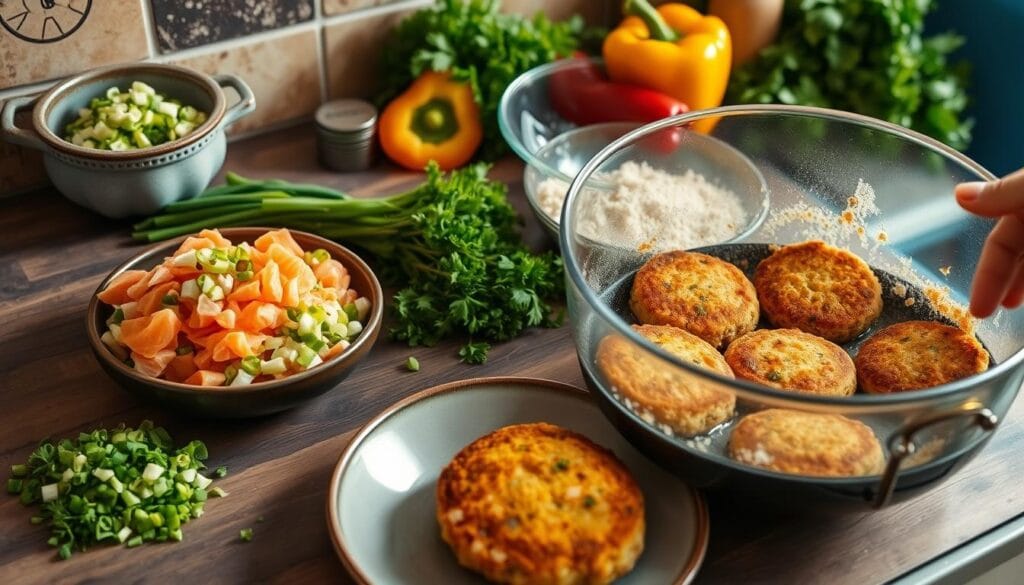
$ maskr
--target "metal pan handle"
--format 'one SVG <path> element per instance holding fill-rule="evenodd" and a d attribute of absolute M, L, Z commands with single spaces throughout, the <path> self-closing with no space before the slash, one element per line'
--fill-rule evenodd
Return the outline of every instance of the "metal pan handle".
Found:
<path fill-rule="evenodd" d="M 33 104 L 37 96 L 24 96 L 12 98 L 6 101 L 0 114 L 0 126 L 2 126 L 3 139 L 10 143 L 38 150 L 45 150 L 46 146 L 35 132 L 16 127 L 15 116 L 18 111 L 25 109 Z"/>
<path fill-rule="evenodd" d="M 902 460 L 916 451 L 915 435 L 929 426 L 961 417 L 969 417 L 971 422 L 987 432 L 994 430 L 999 422 L 998 416 L 985 406 L 977 402 L 969 402 L 955 409 L 922 417 L 910 422 L 891 435 L 888 441 L 890 456 L 879 485 L 873 505 L 876 510 L 884 507 L 890 502 L 895 489 Z"/>

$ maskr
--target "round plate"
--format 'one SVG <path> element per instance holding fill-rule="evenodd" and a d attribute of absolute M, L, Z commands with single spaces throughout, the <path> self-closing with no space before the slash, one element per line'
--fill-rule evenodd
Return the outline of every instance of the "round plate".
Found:
<path fill-rule="evenodd" d="M 678 478 L 663 471 L 635 450 L 608 422 L 584 390 L 552 381 L 512 377 L 471 379 L 438 386 L 412 396 L 387 409 L 358 432 L 343 453 L 333 473 L 327 501 L 328 528 L 338 555 L 357 582 L 368 584 L 481 584 L 485 579 L 460 566 L 442 538 L 435 514 L 435 488 L 440 471 L 463 447 L 479 437 L 506 425 L 544 421 L 574 430 L 609 449 L 628 467 L 645 496 L 646 520 L 645 549 L 633 571 L 616 582 L 621 585 L 653 583 L 690 583 L 704 559 L 709 533 L 708 515 L 702 496 Z"/>

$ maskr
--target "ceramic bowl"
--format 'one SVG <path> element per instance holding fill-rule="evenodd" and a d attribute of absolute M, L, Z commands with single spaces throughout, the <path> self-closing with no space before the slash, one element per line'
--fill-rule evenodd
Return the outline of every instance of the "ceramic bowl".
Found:
<path fill-rule="evenodd" d="M 100 302 L 94 293 L 89 303 L 86 323 L 89 343 L 102 368 L 131 395 L 189 415 L 222 418 L 237 418 L 263 415 L 292 408 L 335 387 L 352 372 L 359 362 L 369 353 L 379 334 L 382 325 L 384 296 L 376 276 L 362 259 L 345 247 L 315 235 L 293 230 L 292 235 L 298 244 L 305 249 L 323 248 L 348 269 L 351 275 L 351 287 L 371 301 L 371 310 L 362 332 L 342 354 L 306 371 L 278 380 L 256 383 L 246 386 L 214 388 L 193 386 L 149 377 L 141 374 L 117 359 L 100 340 L 106 320 L 111 313 L 111 308 Z M 175 251 L 184 239 L 159 243 L 114 269 L 100 284 L 95 293 L 103 291 L 111 280 L 126 270 L 149 270 Z M 269 229 L 256 227 L 222 228 L 221 233 L 232 242 L 253 241 Z"/>
<path fill-rule="evenodd" d="M 484 378 L 451 383 L 420 392 L 390 407 L 360 430 L 345 449 L 334 471 L 328 493 L 327 524 L 338 555 L 357 583 L 398 585 L 432 583 L 451 585 L 486 583 L 483 578 L 461 567 L 440 536 L 435 503 L 436 482 L 443 467 L 466 445 L 485 434 L 507 425 L 545 421 L 571 429 L 612 450 L 631 472 L 643 492 L 646 509 L 645 549 L 632 572 L 615 582 L 622 585 L 690 583 L 704 558 L 709 531 L 708 517 L 703 498 L 688 485 L 654 465 L 626 442 L 602 415 L 585 391 L 561 383 L 523 378 Z"/>
<path fill-rule="evenodd" d="M 0 116 L 4 138 L 7 142 L 42 151 L 47 175 L 56 188 L 73 202 L 112 218 L 152 214 L 172 202 L 193 197 L 202 191 L 222 166 L 226 149 L 225 128 L 255 109 L 255 98 L 250 88 L 238 77 L 231 75 L 210 76 L 180 66 L 152 63 L 119 65 L 93 70 L 60 82 L 43 95 L 13 98 L 7 101 Z M 94 97 L 101 96 L 111 87 L 128 88 L 133 81 L 143 81 L 165 96 L 178 99 L 208 114 L 208 120 L 187 136 L 167 143 L 136 150 L 115 152 L 77 146 L 63 138 L 64 129 Z M 15 113 L 32 107 L 31 129 L 16 127 Z M 234 88 L 241 100 L 229 108 L 222 87 Z"/>

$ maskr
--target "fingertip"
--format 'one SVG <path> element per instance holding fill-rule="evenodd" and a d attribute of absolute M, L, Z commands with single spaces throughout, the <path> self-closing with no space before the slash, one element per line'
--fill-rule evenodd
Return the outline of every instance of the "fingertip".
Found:
<path fill-rule="evenodd" d="M 969 307 L 969 311 L 973 317 L 980 319 L 986 318 L 992 315 L 997 307 L 997 306 L 990 303 L 984 303 L 976 300 L 972 300 Z"/>
<path fill-rule="evenodd" d="M 955 189 L 955 197 L 960 204 L 969 206 L 978 200 L 987 183 L 978 181 L 980 182 L 969 182 L 958 184 Z"/>

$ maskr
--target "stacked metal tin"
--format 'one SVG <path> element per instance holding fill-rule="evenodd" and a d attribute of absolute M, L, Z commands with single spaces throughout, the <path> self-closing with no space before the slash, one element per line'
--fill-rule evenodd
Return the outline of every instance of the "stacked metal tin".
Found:
<path fill-rule="evenodd" d="M 319 157 L 322 164 L 330 169 L 342 172 L 352 172 L 364 170 L 372 166 L 375 158 L 375 143 L 377 116 L 377 109 L 370 103 L 357 99 L 341 99 L 325 103 L 318 109 L 315 116 Z"/>

